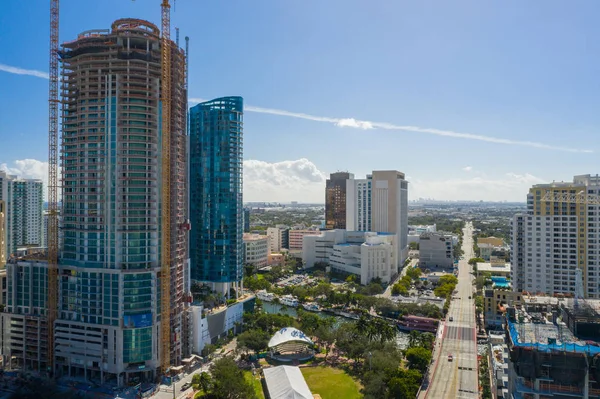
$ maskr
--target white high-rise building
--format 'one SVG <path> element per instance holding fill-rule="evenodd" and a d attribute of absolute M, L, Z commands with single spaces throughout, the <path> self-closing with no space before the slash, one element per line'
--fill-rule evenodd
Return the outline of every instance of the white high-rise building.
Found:
<path fill-rule="evenodd" d="M 584 298 L 600 298 L 600 204 L 594 197 L 600 194 L 600 176 L 581 175 L 574 177 L 573 182 L 565 182 L 535 185 L 531 188 L 527 197 L 527 213 L 514 215 L 512 223 L 512 244 L 511 257 L 513 286 L 515 291 L 539 292 L 548 294 L 561 293 L 574 294 L 577 286 L 577 274 L 581 273 Z M 543 200 L 546 195 L 550 195 L 551 201 Z M 586 196 L 591 196 L 592 200 L 588 200 Z"/>
<path fill-rule="evenodd" d="M 35 179 L 24 179 L 14 176 L 9 175 L 4 172 L 0 171 L 0 200 L 5 201 L 6 209 L 5 225 L 6 243 L 6 252 L 7 256 L 16 253 L 17 248 L 24 246 L 41 246 L 43 242 L 43 184 L 41 180 Z"/>
<path fill-rule="evenodd" d="M 396 235 L 398 254 L 397 261 L 399 267 L 404 261 L 408 255 L 408 183 L 405 179 L 404 173 L 396 171 L 375 171 L 365 179 L 347 179 L 346 216 L 347 230 L 384 232 Z"/>

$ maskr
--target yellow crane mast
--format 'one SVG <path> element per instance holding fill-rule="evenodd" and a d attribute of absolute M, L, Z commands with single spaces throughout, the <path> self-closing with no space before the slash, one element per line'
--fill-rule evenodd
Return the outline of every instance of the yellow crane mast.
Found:
<path fill-rule="evenodd" d="M 161 72 L 162 134 L 162 234 L 161 264 L 161 370 L 164 375 L 170 366 L 170 341 L 171 281 L 171 264 L 172 260 L 171 251 L 171 131 L 171 52 L 170 29 L 170 7 L 169 0 L 163 0 L 161 6 L 162 37 L 161 54 Z"/>
<path fill-rule="evenodd" d="M 49 64 L 49 130 L 48 135 L 49 141 L 48 194 L 48 255 L 47 324 L 48 332 L 47 351 L 48 369 L 52 375 L 54 371 L 54 323 L 57 317 L 58 309 L 58 235 L 58 191 L 59 187 L 58 168 L 58 143 L 59 139 L 58 122 L 59 101 L 58 94 L 58 61 L 59 39 L 59 0 L 50 0 L 50 41 Z"/>

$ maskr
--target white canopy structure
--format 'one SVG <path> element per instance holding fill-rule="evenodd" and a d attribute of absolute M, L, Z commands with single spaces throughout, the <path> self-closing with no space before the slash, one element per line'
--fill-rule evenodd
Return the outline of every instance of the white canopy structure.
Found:
<path fill-rule="evenodd" d="M 303 343 L 312 347 L 313 343 L 302 331 L 292 327 L 285 327 L 275 333 L 273 337 L 269 340 L 268 347 L 271 348 L 276 347 L 280 345 L 292 342 L 296 342 Z"/>
<path fill-rule="evenodd" d="M 314 345 L 311 339 L 305 335 L 302 331 L 292 327 L 286 327 L 276 332 L 269 342 L 268 346 L 271 358 L 281 361 L 302 361 L 312 358 L 314 355 L 313 347 Z"/>
<path fill-rule="evenodd" d="M 283 365 L 264 369 L 264 376 L 270 399 L 313 399 L 313 396 L 299 368 L 292 366 Z"/>

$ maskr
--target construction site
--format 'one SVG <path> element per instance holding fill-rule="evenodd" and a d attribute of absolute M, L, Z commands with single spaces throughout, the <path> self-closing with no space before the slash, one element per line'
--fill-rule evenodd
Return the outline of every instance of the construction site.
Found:
<path fill-rule="evenodd" d="M 5 368 L 34 371 L 57 379 L 73 378 L 105 386 L 121 387 L 134 384 L 157 382 L 191 356 L 189 271 L 188 234 L 190 229 L 186 191 L 187 173 L 187 37 L 185 51 L 179 44 L 179 31 L 174 41 L 170 39 L 170 3 L 166 0 L 161 3 L 161 28 L 147 21 L 129 18 L 116 20 L 108 29 L 88 30 L 59 46 L 59 0 L 50 0 L 48 251 L 12 259 L 7 266 L 7 291 L 6 312 L 2 313 L 1 346 Z M 59 116 L 63 127 L 59 133 Z"/>
<path fill-rule="evenodd" d="M 600 398 L 600 301 L 596 300 L 546 298 L 551 300 L 539 300 L 532 296 L 521 305 L 507 309 L 506 320 L 506 333 L 509 352 L 509 390 L 514 398 L 534 399 L 555 398 Z"/>

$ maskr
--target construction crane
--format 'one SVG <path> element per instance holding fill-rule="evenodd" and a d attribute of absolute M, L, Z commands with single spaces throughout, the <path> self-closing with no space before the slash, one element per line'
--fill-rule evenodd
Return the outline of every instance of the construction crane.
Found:
<path fill-rule="evenodd" d="M 171 302 L 170 304 L 171 266 L 172 257 L 171 252 L 171 131 L 171 52 L 170 29 L 170 7 L 169 0 L 162 0 L 161 9 L 162 44 L 161 49 L 161 73 L 162 133 L 162 227 L 161 275 L 161 370 L 164 375 L 170 367 L 170 331 L 171 325 L 170 320 Z"/>
<path fill-rule="evenodd" d="M 552 190 L 547 190 L 540 200 L 543 202 L 551 202 L 558 203 L 556 202 L 572 203 L 594 205 L 600 205 L 600 196 L 593 194 L 588 194 L 583 190 L 577 193 L 569 193 L 556 191 Z"/>
<path fill-rule="evenodd" d="M 54 325 L 58 311 L 58 211 L 58 189 L 59 185 L 58 172 L 58 143 L 59 139 L 58 120 L 59 97 L 58 92 L 58 61 L 59 39 L 59 0 L 50 0 L 50 33 L 49 66 L 49 126 L 48 137 L 49 141 L 48 194 L 48 272 L 47 303 L 47 325 L 48 331 L 47 350 L 48 370 L 52 375 L 54 371 Z"/>

